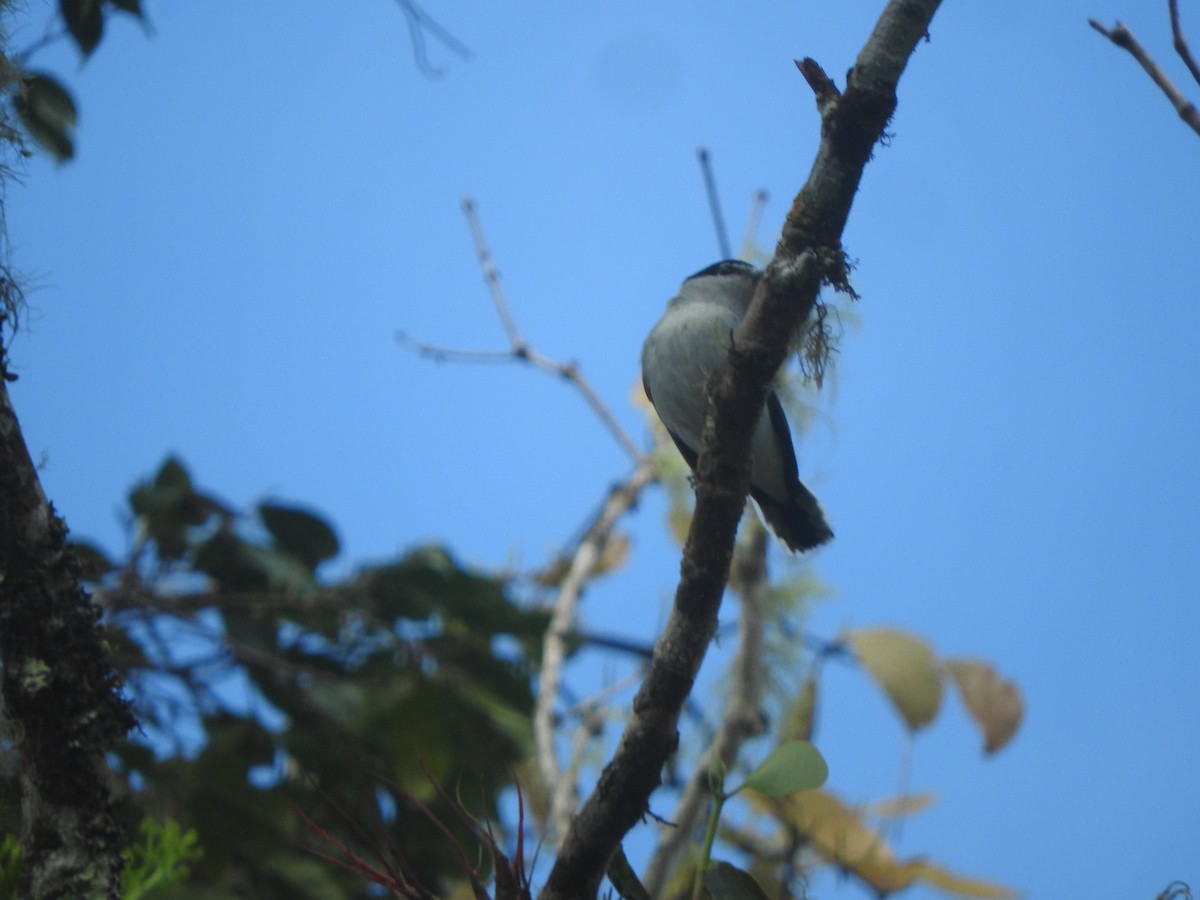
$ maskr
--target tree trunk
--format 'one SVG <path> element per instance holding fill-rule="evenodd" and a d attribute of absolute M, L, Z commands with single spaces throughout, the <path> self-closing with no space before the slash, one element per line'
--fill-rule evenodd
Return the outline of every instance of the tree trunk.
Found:
<path fill-rule="evenodd" d="M 120 680 L 112 670 L 99 623 L 99 611 L 80 584 L 78 564 L 65 542 L 67 528 L 45 497 L 7 393 L 8 374 L 0 344 L 0 661 L 4 667 L 0 679 L 10 763 L 20 790 L 22 863 L 19 896 L 44 900 L 56 898 L 119 898 L 123 833 L 117 819 L 106 750 L 136 724 L 126 702 L 119 696 Z"/>

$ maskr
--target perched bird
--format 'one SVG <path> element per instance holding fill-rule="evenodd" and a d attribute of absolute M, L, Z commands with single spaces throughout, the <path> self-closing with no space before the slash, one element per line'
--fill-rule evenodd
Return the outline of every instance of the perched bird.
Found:
<path fill-rule="evenodd" d="M 641 360 L 643 383 L 647 396 L 689 466 L 695 470 L 706 415 L 708 378 L 727 357 L 732 335 L 746 312 L 763 273 L 752 265 L 738 261 L 723 261 L 708 267 L 685 280 L 644 343 Z M 771 389 L 752 438 L 750 493 L 774 533 L 791 551 L 804 552 L 829 541 L 833 536 L 815 496 L 799 481 L 796 457 L 788 422 L 777 394 Z"/>

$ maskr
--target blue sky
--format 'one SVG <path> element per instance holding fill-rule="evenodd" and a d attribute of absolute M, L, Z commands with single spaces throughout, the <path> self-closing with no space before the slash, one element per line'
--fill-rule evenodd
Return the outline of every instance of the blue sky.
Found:
<path fill-rule="evenodd" d="M 709 146 L 732 233 L 739 236 L 756 189 L 771 193 L 759 243 L 768 248 L 817 148 L 818 117 L 791 59 L 810 54 L 841 82 L 882 2 L 428 5 L 428 10 L 475 52 L 468 62 L 431 46 L 446 75 L 431 81 L 415 69 L 404 18 L 390 0 L 319 4 L 285 16 L 282 4 L 148 2 L 154 37 L 120 19 L 84 67 L 65 43 L 33 60 L 68 80 L 82 109 L 77 160 L 64 168 L 37 157 L 6 194 L 15 265 L 30 285 L 31 314 L 13 349 L 16 407 L 48 493 L 74 530 L 120 553 L 126 537 L 115 513 L 128 487 L 175 450 L 202 483 L 241 505 L 268 496 L 308 502 L 330 515 L 344 540 L 343 570 L 432 539 L 481 565 L 536 564 L 563 544 L 629 463 L 601 426 L 560 382 L 517 367 L 433 365 L 397 347 L 394 332 L 465 349 L 503 347 L 458 203 L 475 196 L 516 315 L 529 340 L 545 354 L 576 361 L 634 436 L 649 435 L 630 399 L 642 340 L 680 280 L 718 257 L 694 153 Z M 943 653 L 987 656 L 1023 687 L 1030 714 L 1013 746 L 989 761 L 956 700 L 912 748 L 911 787 L 939 791 L 939 804 L 906 824 L 898 848 L 1022 888 L 1030 897 L 1152 897 L 1174 878 L 1200 883 L 1193 824 L 1200 797 L 1200 612 L 1200 430 L 1197 426 L 1200 144 L 1132 60 L 1086 26 L 1123 18 L 1183 87 L 1187 75 L 1171 54 L 1165 1 L 946 2 L 902 82 L 891 142 L 869 166 L 845 236 L 861 300 L 816 424 L 800 445 L 801 467 L 839 535 L 814 563 L 837 597 L 815 609 L 810 628 L 831 637 L 843 625 L 899 624 L 921 633 Z M 860 672 L 833 667 L 819 738 L 836 789 L 853 801 L 895 793 L 906 753 L 899 724 Z M 587 625 L 649 640 L 673 589 L 679 554 L 662 531 L 662 497 L 653 497 L 629 522 L 635 549 L 628 569 L 588 594 Z M 40 36 L 51 6 L 35 1 L 12 29 L 18 49 Z M 821 896 L 864 897 L 860 888 L 825 878 L 813 886 Z"/>

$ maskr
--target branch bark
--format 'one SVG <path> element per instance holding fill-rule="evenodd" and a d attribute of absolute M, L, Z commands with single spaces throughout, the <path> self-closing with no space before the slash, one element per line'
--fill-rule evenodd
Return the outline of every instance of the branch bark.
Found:
<path fill-rule="evenodd" d="M 671 614 L 615 754 L 572 823 L 541 895 L 542 900 L 592 900 L 620 840 L 647 810 L 650 795 L 660 782 L 661 770 L 678 741 L 677 720 L 716 628 L 718 611 L 729 571 L 735 534 L 749 485 L 749 441 L 765 400 L 766 387 L 786 359 L 791 339 L 812 309 L 821 283 L 849 289 L 841 237 L 865 165 L 896 107 L 896 85 L 914 49 L 925 34 L 941 0 L 890 0 L 847 78 L 847 88 L 841 96 L 818 92 L 823 137 L 808 179 L 793 203 L 774 257 L 767 268 L 750 309 L 734 335 L 729 360 L 711 384 L 709 414 L 696 471 L 696 509 L 681 565 L 681 579 Z M 817 66 L 806 59 L 801 68 L 809 82 Z"/>
<path fill-rule="evenodd" d="M 743 742 L 762 733 L 766 727 L 762 711 L 763 677 L 763 648 L 766 598 L 770 586 L 766 564 L 768 536 L 761 524 L 748 522 L 735 550 L 733 564 L 736 575 L 734 583 L 740 602 L 738 625 L 738 645 L 728 671 L 729 693 L 717 733 L 693 768 L 671 818 L 672 828 L 666 833 L 652 856 L 642 880 L 650 896 L 661 896 L 668 877 L 696 835 L 697 826 L 712 796 L 709 775 L 714 757 L 720 759 L 727 770 L 732 770 Z"/>
<path fill-rule="evenodd" d="M 1142 67 L 1171 103 L 1182 120 L 1200 135 L 1200 112 L 1194 104 L 1186 98 L 1124 24 L 1118 22 L 1109 30 L 1094 19 L 1088 19 L 1089 25 L 1117 46 L 1127 51 Z M 1200 78 L 1186 42 L 1179 28 L 1177 8 L 1173 2 L 1171 6 L 1172 25 L 1177 51 L 1195 77 Z"/>
<path fill-rule="evenodd" d="M 567 645 L 575 626 L 577 604 L 588 579 L 592 576 L 617 523 L 637 501 L 643 489 L 657 477 L 651 458 L 644 456 L 629 480 L 613 489 L 600 514 L 590 527 L 572 556 L 570 567 L 560 587 L 543 643 L 543 653 L 533 722 L 539 770 L 550 797 L 550 840 L 555 845 L 566 834 L 577 804 L 578 796 L 574 773 L 561 771 L 555 744 L 555 709 L 558 701 L 562 667 L 566 657 Z"/>
<path fill-rule="evenodd" d="M 6 724 L 20 789 L 22 811 L 20 896 L 43 898 L 118 898 L 121 891 L 123 831 L 117 819 L 105 752 L 136 723 L 119 693 L 120 683 L 112 669 L 99 627 L 99 611 L 79 584 L 79 567 L 65 543 L 67 529 L 44 495 L 7 391 L 2 349 L 0 345 L 0 658 L 3 662 L 2 689 Z"/>

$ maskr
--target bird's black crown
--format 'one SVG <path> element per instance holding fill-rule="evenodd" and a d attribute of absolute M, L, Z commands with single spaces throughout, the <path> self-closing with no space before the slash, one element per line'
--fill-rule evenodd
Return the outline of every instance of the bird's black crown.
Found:
<path fill-rule="evenodd" d="M 722 260 L 688 277 L 685 281 L 691 281 L 702 277 L 741 276 L 756 280 L 762 276 L 761 271 L 749 263 L 739 260 Z"/>

